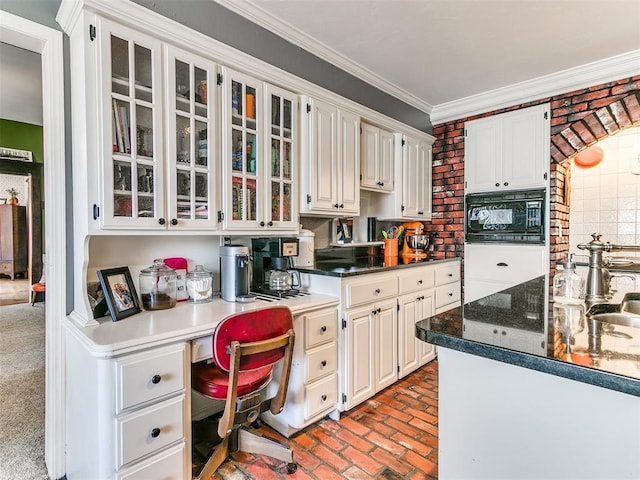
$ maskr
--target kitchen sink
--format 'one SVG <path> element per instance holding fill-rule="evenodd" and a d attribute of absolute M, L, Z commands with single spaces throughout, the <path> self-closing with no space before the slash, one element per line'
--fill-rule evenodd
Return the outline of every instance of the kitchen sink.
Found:
<path fill-rule="evenodd" d="M 622 326 L 640 328 L 640 292 L 632 292 L 625 294 L 620 304 L 601 303 L 592 305 L 587 312 L 587 316 L 594 320 Z"/>

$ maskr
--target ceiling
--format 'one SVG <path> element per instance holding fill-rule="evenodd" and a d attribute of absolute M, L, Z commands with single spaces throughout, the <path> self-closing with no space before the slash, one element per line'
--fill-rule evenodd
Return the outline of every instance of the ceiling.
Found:
<path fill-rule="evenodd" d="M 636 0 L 214 0 L 326 59 L 361 77 L 372 74 L 380 85 L 385 85 L 399 97 L 427 111 L 458 101 L 634 51 L 640 52 L 640 1 Z M 636 72 L 640 74 L 640 53 L 632 58 Z"/>

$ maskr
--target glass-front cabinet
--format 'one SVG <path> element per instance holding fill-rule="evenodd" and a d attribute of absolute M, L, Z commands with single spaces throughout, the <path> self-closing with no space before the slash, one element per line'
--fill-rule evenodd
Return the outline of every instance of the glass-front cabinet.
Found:
<path fill-rule="evenodd" d="M 297 209 L 293 202 L 294 196 L 295 160 L 295 118 L 297 106 L 296 95 L 273 87 L 253 78 L 229 69 L 223 69 L 223 173 L 223 229 L 228 230 L 284 230 L 297 228 Z"/>
<path fill-rule="evenodd" d="M 213 160 L 216 104 L 215 99 L 216 64 L 167 46 L 162 57 L 162 44 L 151 38 L 104 20 L 101 25 L 101 49 L 103 72 L 103 114 L 105 145 L 102 167 L 105 174 L 102 189 L 102 210 L 99 215 L 102 228 L 131 229 L 217 229 L 217 213 L 214 164 Z M 162 82 L 163 71 L 167 76 Z"/>

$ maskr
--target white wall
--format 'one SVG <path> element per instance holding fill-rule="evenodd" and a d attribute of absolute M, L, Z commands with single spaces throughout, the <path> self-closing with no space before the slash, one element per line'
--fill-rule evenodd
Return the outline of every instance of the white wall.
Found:
<path fill-rule="evenodd" d="M 570 222 L 570 252 L 583 256 L 584 252 L 577 249 L 577 244 L 589 242 L 591 233 L 598 232 L 602 234 L 602 241 L 625 244 L 640 244 L 640 175 L 631 173 L 633 156 L 637 163 L 640 150 L 640 127 L 623 130 L 617 134 L 603 140 L 597 144 L 604 150 L 604 158 L 599 165 L 586 169 L 571 165 Z M 618 251 L 617 255 L 630 256 L 635 254 Z"/>

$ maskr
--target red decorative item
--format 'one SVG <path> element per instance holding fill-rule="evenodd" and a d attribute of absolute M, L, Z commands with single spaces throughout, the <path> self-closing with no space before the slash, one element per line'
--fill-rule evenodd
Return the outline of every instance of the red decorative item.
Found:
<path fill-rule="evenodd" d="M 597 146 L 591 146 L 579 153 L 574 157 L 574 163 L 578 166 L 584 168 L 590 168 L 595 166 L 599 164 L 602 160 L 604 156 L 604 152 L 601 147 Z"/>
<path fill-rule="evenodd" d="M 187 260 L 181 257 L 174 257 L 170 258 L 165 258 L 164 261 L 165 265 L 175 270 L 177 275 L 176 286 L 177 284 L 177 293 L 176 300 L 180 302 L 188 300 L 189 296 L 186 287 L 186 276 L 188 267 Z"/>

